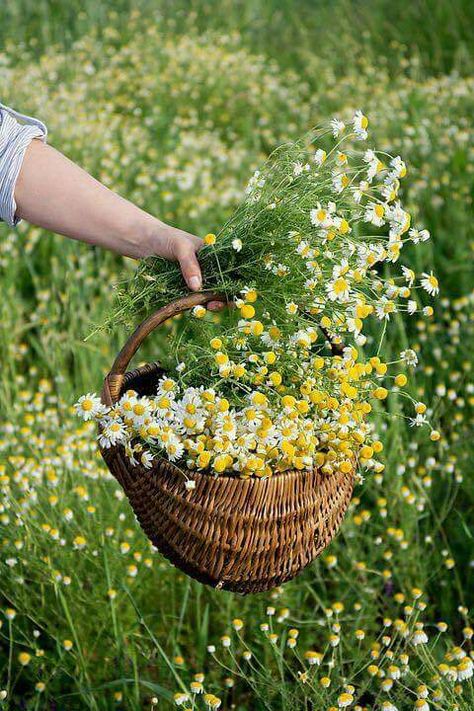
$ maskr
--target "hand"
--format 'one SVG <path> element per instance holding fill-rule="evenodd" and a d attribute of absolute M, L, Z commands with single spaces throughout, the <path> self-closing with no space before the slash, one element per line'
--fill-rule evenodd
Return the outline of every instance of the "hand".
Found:
<path fill-rule="evenodd" d="M 202 240 L 196 236 L 156 220 L 155 226 L 151 229 L 148 239 L 145 240 L 142 248 L 144 252 L 136 254 L 137 258 L 157 255 L 172 261 L 178 261 L 187 286 L 193 291 L 199 291 L 202 287 L 202 272 L 197 257 L 197 253 L 203 244 Z M 212 311 L 217 311 L 223 308 L 224 303 L 216 301 L 212 301 L 207 304 L 207 308 Z"/>

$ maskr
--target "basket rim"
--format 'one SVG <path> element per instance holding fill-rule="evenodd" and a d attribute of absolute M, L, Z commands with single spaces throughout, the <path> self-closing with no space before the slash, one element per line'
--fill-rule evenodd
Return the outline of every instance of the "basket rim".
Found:
<path fill-rule="evenodd" d="M 214 474 L 205 470 L 201 471 L 197 470 L 191 470 L 186 467 L 182 470 L 174 463 L 162 456 L 157 459 L 160 464 L 168 466 L 181 476 L 189 474 L 188 478 L 194 480 L 200 477 L 214 479 L 226 479 L 237 480 L 243 482 L 251 482 L 253 486 L 263 486 L 268 481 L 283 477 L 298 478 L 313 471 L 309 469 L 282 471 L 275 472 L 270 476 L 261 477 L 255 476 L 242 477 L 237 474 L 228 473 Z M 149 374 L 154 370 L 160 370 L 165 373 L 167 373 L 159 361 L 154 361 L 150 362 L 146 362 L 132 370 L 127 371 L 124 375 L 120 390 L 120 395 L 126 389 L 131 380 L 143 374 Z M 105 458 L 115 452 L 119 452 L 124 449 L 123 445 L 118 445 L 108 448 L 104 448 L 99 445 L 99 449 Z M 151 472 L 142 465 L 133 466 L 129 464 L 130 467 L 141 472 Z M 354 478 L 356 471 L 356 466 L 354 466 L 350 474 Z M 104 378 L 104 387 L 107 385 L 108 375 Z"/>

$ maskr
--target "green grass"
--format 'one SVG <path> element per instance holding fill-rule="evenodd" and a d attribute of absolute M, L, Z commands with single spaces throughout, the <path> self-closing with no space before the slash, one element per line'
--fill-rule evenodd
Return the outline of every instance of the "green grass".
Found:
<path fill-rule="evenodd" d="M 406 198 L 419 223 L 432 230 L 432 242 L 408 255 L 417 271 L 437 270 L 442 292 L 433 319 L 409 328 L 397 318 L 382 353 L 388 360 L 409 344 L 420 347 L 420 362 L 412 387 L 412 396 L 430 402 L 443 436 L 440 442 L 427 444 L 417 431 L 395 418 L 385 431 L 382 415 L 377 421 L 385 446 L 386 471 L 360 486 L 340 534 L 322 558 L 295 580 L 272 594 L 242 598 L 202 587 L 174 569 L 150 549 L 118 487 L 95 453 L 93 431 L 79 428 L 68 408 L 80 393 L 97 389 L 126 333 L 122 327 L 83 340 L 110 309 L 114 283 L 130 274 L 131 263 L 23 224 L 16 232 L 0 227 L 0 347 L 2 352 L 0 462 L 0 688 L 9 690 L 1 709 L 134 709 L 174 707 L 173 693 L 188 688 L 194 672 L 206 673 L 205 688 L 220 697 L 224 709 L 336 709 L 344 683 L 354 684 L 359 706 L 378 711 L 389 697 L 400 711 L 413 709 L 419 683 L 427 683 L 431 709 L 473 709 L 472 682 L 434 681 L 436 666 L 456 644 L 470 653 L 469 607 L 473 605 L 472 382 L 472 208 L 474 151 L 470 131 L 474 82 L 472 75 L 472 2 L 326 2 L 133 3 L 141 12 L 128 19 L 129 2 L 110 3 L 85 1 L 81 13 L 67 2 L 13 0 L 0 6 L 0 98 L 47 120 L 52 142 L 118 191 L 166 219 L 201 235 L 218 229 L 238 201 L 250 172 L 274 146 L 333 114 L 363 107 L 373 123 L 374 142 L 405 158 L 410 168 Z M 370 664 L 403 666 L 400 651 L 410 656 L 410 670 L 388 691 L 367 671 Z M 408 641 L 417 621 L 423 620 L 430 643 L 415 647 Z M 142 359 L 160 357 L 167 340 L 157 335 L 142 353 Z M 306 650 L 325 652 L 323 666 L 309 666 L 303 655 Z M 327 644 L 335 621 L 342 626 L 338 647 Z M 291 627 L 300 630 L 295 651 L 285 645 Z M 279 636 L 275 645 L 258 626 L 263 622 Z M 218 640 L 230 632 L 232 647 L 226 652 Z M 245 620 L 242 632 L 233 631 L 232 619 Z M 344 611 L 326 613 L 336 601 L 344 603 Z M 26 667 L 17 659 L 21 651 L 32 655 Z M 240 654 L 247 646 L 255 654 L 249 663 Z M 449 625 L 444 634 L 434 626 L 442 619 Z M 16 618 L 7 620 L 5 608 L 16 608 Z M 267 617 L 266 606 L 275 605 L 278 615 Z M 319 681 L 326 675 L 333 680 L 328 690 Z M 188 707 L 205 708 L 201 696 Z M 438 702 L 434 688 L 439 686 L 445 695 Z M 365 631 L 364 641 L 355 638 L 357 628 Z"/>

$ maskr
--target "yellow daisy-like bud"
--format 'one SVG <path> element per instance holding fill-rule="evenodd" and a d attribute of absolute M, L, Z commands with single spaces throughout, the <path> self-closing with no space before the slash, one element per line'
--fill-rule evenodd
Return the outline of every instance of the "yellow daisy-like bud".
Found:
<path fill-rule="evenodd" d="M 214 460 L 213 464 L 213 468 L 217 473 L 221 473 L 225 471 L 232 463 L 232 457 L 226 454 L 222 454 L 217 456 Z"/>
<path fill-rule="evenodd" d="M 238 364 L 234 366 L 232 373 L 233 377 L 240 378 L 244 376 L 246 372 L 245 366 L 241 364 Z"/>
<path fill-rule="evenodd" d="M 274 387 L 278 387 L 282 382 L 282 378 L 281 374 L 276 371 L 275 371 L 271 373 L 270 372 L 269 379 L 271 383 Z"/>
<path fill-rule="evenodd" d="M 281 401 L 283 406 L 286 407 L 291 408 L 295 407 L 296 403 L 296 399 L 291 395 L 287 395 L 283 396 Z"/>
<path fill-rule="evenodd" d="M 254 289 L 249 289 L 245 294 L 245 301 L 248 303 L 254 303 L 257 299 L 257 295 L 258 297 L 257 291 Z"/>
<path fill-rule="evenodd" d="M 281 444 L 281 451 L 289 457 L 293 457 L 295 455 L 296 449 L 288 440 L 283 440 Z"/>
<path fill-rule="evenodd" d="M 364 445 L 360 450 L 360 454 L 361 458 L 368 459 L 372 458 L 372 457 L 374 453 L 373 448 L 367 445 Z"/>
<path fill-rule="evenodd" d="M 338 230 L 340 234 L 346 234 L 350 231 L 350 226 L 347 220 L 346 219 L 342 219 Z"/>
<path fill-rule="evenodd" d="M 202 306 L 196 306 L 192 309 L 192 313 L 195 317 L 200 319 L 204 317 L 206 313 L 206 309 Z"/>
<path fill-rule="evenodd" d="M 276 354 L 272 351 L 264 353 L 264 359 L 267 364 L 271 365 L 275 363 L 277 358 Z"/>
<path fill-rule="evenodd" d="M 205 245 L 206 245 L 210 246 L 215 244 L 216 240 L 216 235 L 212 233 L 207 233 L 203 240 Z"/>
<path fill-rule="evenodd" d="M 259 336 L 263 333 L 264 329 L 264 328 L 263 324 L 259 321 L 253 321 L 250 326 L 250 330 L 253 336 Z"/>
<path fill-rule="evenodd" d="M 257 391 L 257 392 L 253 393 L 252 398 L 251 397 L 253 404 L 258 405 L 265 405 L 267 402 L 267 398 L 263 393 Z"/>
<path fill-rule="evenodd" d="M 254 307 L 249 304 L 244 304 L 240 309 L 241 314 L 243 318 L 248 319 L 252 319 L 255 315 L 255 311 Z"/>
<path fill-rule="evenodd" d="M 209 464 L 211 457 L 211 453 L 207 451 L 203 451 L 198 457 L 196 461 L 198 466 L 198 467 L 203 469 L 207 467 Z"/>

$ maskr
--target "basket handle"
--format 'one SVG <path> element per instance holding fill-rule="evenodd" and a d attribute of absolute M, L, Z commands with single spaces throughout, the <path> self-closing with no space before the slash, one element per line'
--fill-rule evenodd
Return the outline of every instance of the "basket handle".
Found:
<path fill-rule="evenodd" d="M 145 319 L 136 329 L 129 338 L 118 354 L 109 373 L 106 377 L 104 385 L 107 390 L 107 401 L 110 397 L 113 404 L 118 400 L 126 371 L 131 360 L 149 334 L 165 321 L 179 314 L 196 306 L 205 305 L 212 301 L 220 301 L 227 304 L 231 303 L 225 295 L 215 291 L 210 291 L 190 294 L 180 298 L 164 306 Z M 333 355 L 341 355 L 343 350 L 343 344 L 337 344 L 333 343 L 325 329 L 320 328 L 329 343 Z"/>
<path fill-rule="evenodd" d="M 212 301 L 221 301 L 229 304 L 227 297 L 217 292 L 213 291 L 189 294 L 172 302 L 161 308 L 149 316 L 139 325 L 126 342 L 118 354 L 105 380 L 113 403 L 117 401 L 127 368 L 131 360 L 149 334 L 165 321 L 179 314 L 196 306 L 205 305 Z"/>

